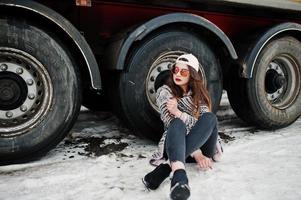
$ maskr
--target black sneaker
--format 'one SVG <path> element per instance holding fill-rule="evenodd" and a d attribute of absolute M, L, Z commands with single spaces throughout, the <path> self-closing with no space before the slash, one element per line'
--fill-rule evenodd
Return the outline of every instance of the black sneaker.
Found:
<path fill-rule="evenodd" d="M 157 189 L 160 185 L 169 175 L 171 171 L 171 167 L 167 164 L 160 164 L 160 165 L 156 167 L 153 171 L 149 172 L 142 180 L 143 184 L 149 189 L 153 190 Z"/>
<path fill-rule="evenodd" d="M 189 198 L 190 194 L 190 188 L 188 184 L 188 179 L 186 173 L 184 169 L 180 169 L 175 171 L 171 182 L 170 197 L 173 200 L 186 200 Z"/>

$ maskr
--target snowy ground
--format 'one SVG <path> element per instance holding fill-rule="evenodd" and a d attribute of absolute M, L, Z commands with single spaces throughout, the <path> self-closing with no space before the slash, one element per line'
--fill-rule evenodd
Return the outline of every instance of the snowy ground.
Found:
<path fill-rule="evenodd" d="M 78 120 L 68 137 L 55 148 L 39 161 L 24 164 L 4 166 L 0 167 L 0 200 L 19 199 L 25 200 L 46 199 L 84 199 L 89 200 L 98 199 L 168 199 L 170 181 L 166 180 L 157 191 L 147 191 L 140 180 L 146 173 L 154 168 L 148 164 L 149 157 L 156 148 L 156 144 L 148 140 L 138 138 L 130 134 L 129 130 L 122 127 L 116 117 L 109 113 L 102 112 L 97 114 L 83 109 Z M 220 135 L 223 139 L 225 153 L 222 162 L 216 163 L 211 171 L 199 171 L 194 164 L 188 164 L 187 168 L 192 194 L 190 199 L 195 200 L 203 199 L 210 200 L 249 200 L 253 199 L 292 200 L 301 199 L 301 118 L 289 127 L 275 131 L 260 131 L 247 126 L 234 116 L 232 111 L 223 109 L 219 111 L 220 120 L 219 127 Z"/>

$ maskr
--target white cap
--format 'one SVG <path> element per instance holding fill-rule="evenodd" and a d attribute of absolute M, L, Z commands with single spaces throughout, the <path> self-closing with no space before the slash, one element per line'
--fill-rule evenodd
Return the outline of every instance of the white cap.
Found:
<path fill-rule="evenodd" d="M 195 69 L 198 73 L 199 69 L 199 62 L 197 58 L 192 54 L 186 54 L 179 56 L 176 61 L 175 63 L 180 63 L 188 65 Z"/>

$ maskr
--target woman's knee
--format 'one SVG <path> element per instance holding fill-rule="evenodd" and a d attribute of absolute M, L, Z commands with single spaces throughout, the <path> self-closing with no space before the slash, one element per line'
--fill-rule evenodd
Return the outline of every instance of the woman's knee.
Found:
<path fill-rule="evenodd" d="M 205 112 L 207 113 L 203 113 L 199 119 L 200 120 L 205 120 L 209 123 L 214 125 L 217 124 L 217 118 L 215 114 L 211 112 Z"/>
<path fill-rule="evenodd" d="M 170 123 L 169 128 L 168 126 L 168 130 L 171 130 L 183 133 L 187 134 L 186 133 L 186 126 L 184 122 L 180 119 L 178 118 L 173 119 Z"/>

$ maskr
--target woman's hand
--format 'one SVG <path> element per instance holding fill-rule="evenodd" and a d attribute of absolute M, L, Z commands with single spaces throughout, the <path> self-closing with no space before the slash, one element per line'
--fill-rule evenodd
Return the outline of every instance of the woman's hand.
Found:
<path fill-rule="evenodd" d="M 181 113 L 182 112 L 178 109 L 177 104 L 178 106 L 177 101 L 177 99 L 176 98 L 172 98 L 168 100 L 166 105 L 169 112 L 176 117 L 180 117 Z"/>
<path fill-rule="evenodd" d="M 202 158 L 198 161 L 197 160 L 198 164 L 198 165 L 201 170 L 205 170 L 212 169 L 212 163 L 211 159 L 205 156 Z"/>
<path fill-rule="evenodd" d="M 194 157 L 196 161 L 198 166 L 201 170 L 205 170 L 212 169 L 212 160 L 209 158 L 205 156 L 200 152 L 195 152 L 197 153 L 194 153 L 193 157 Z"/>

